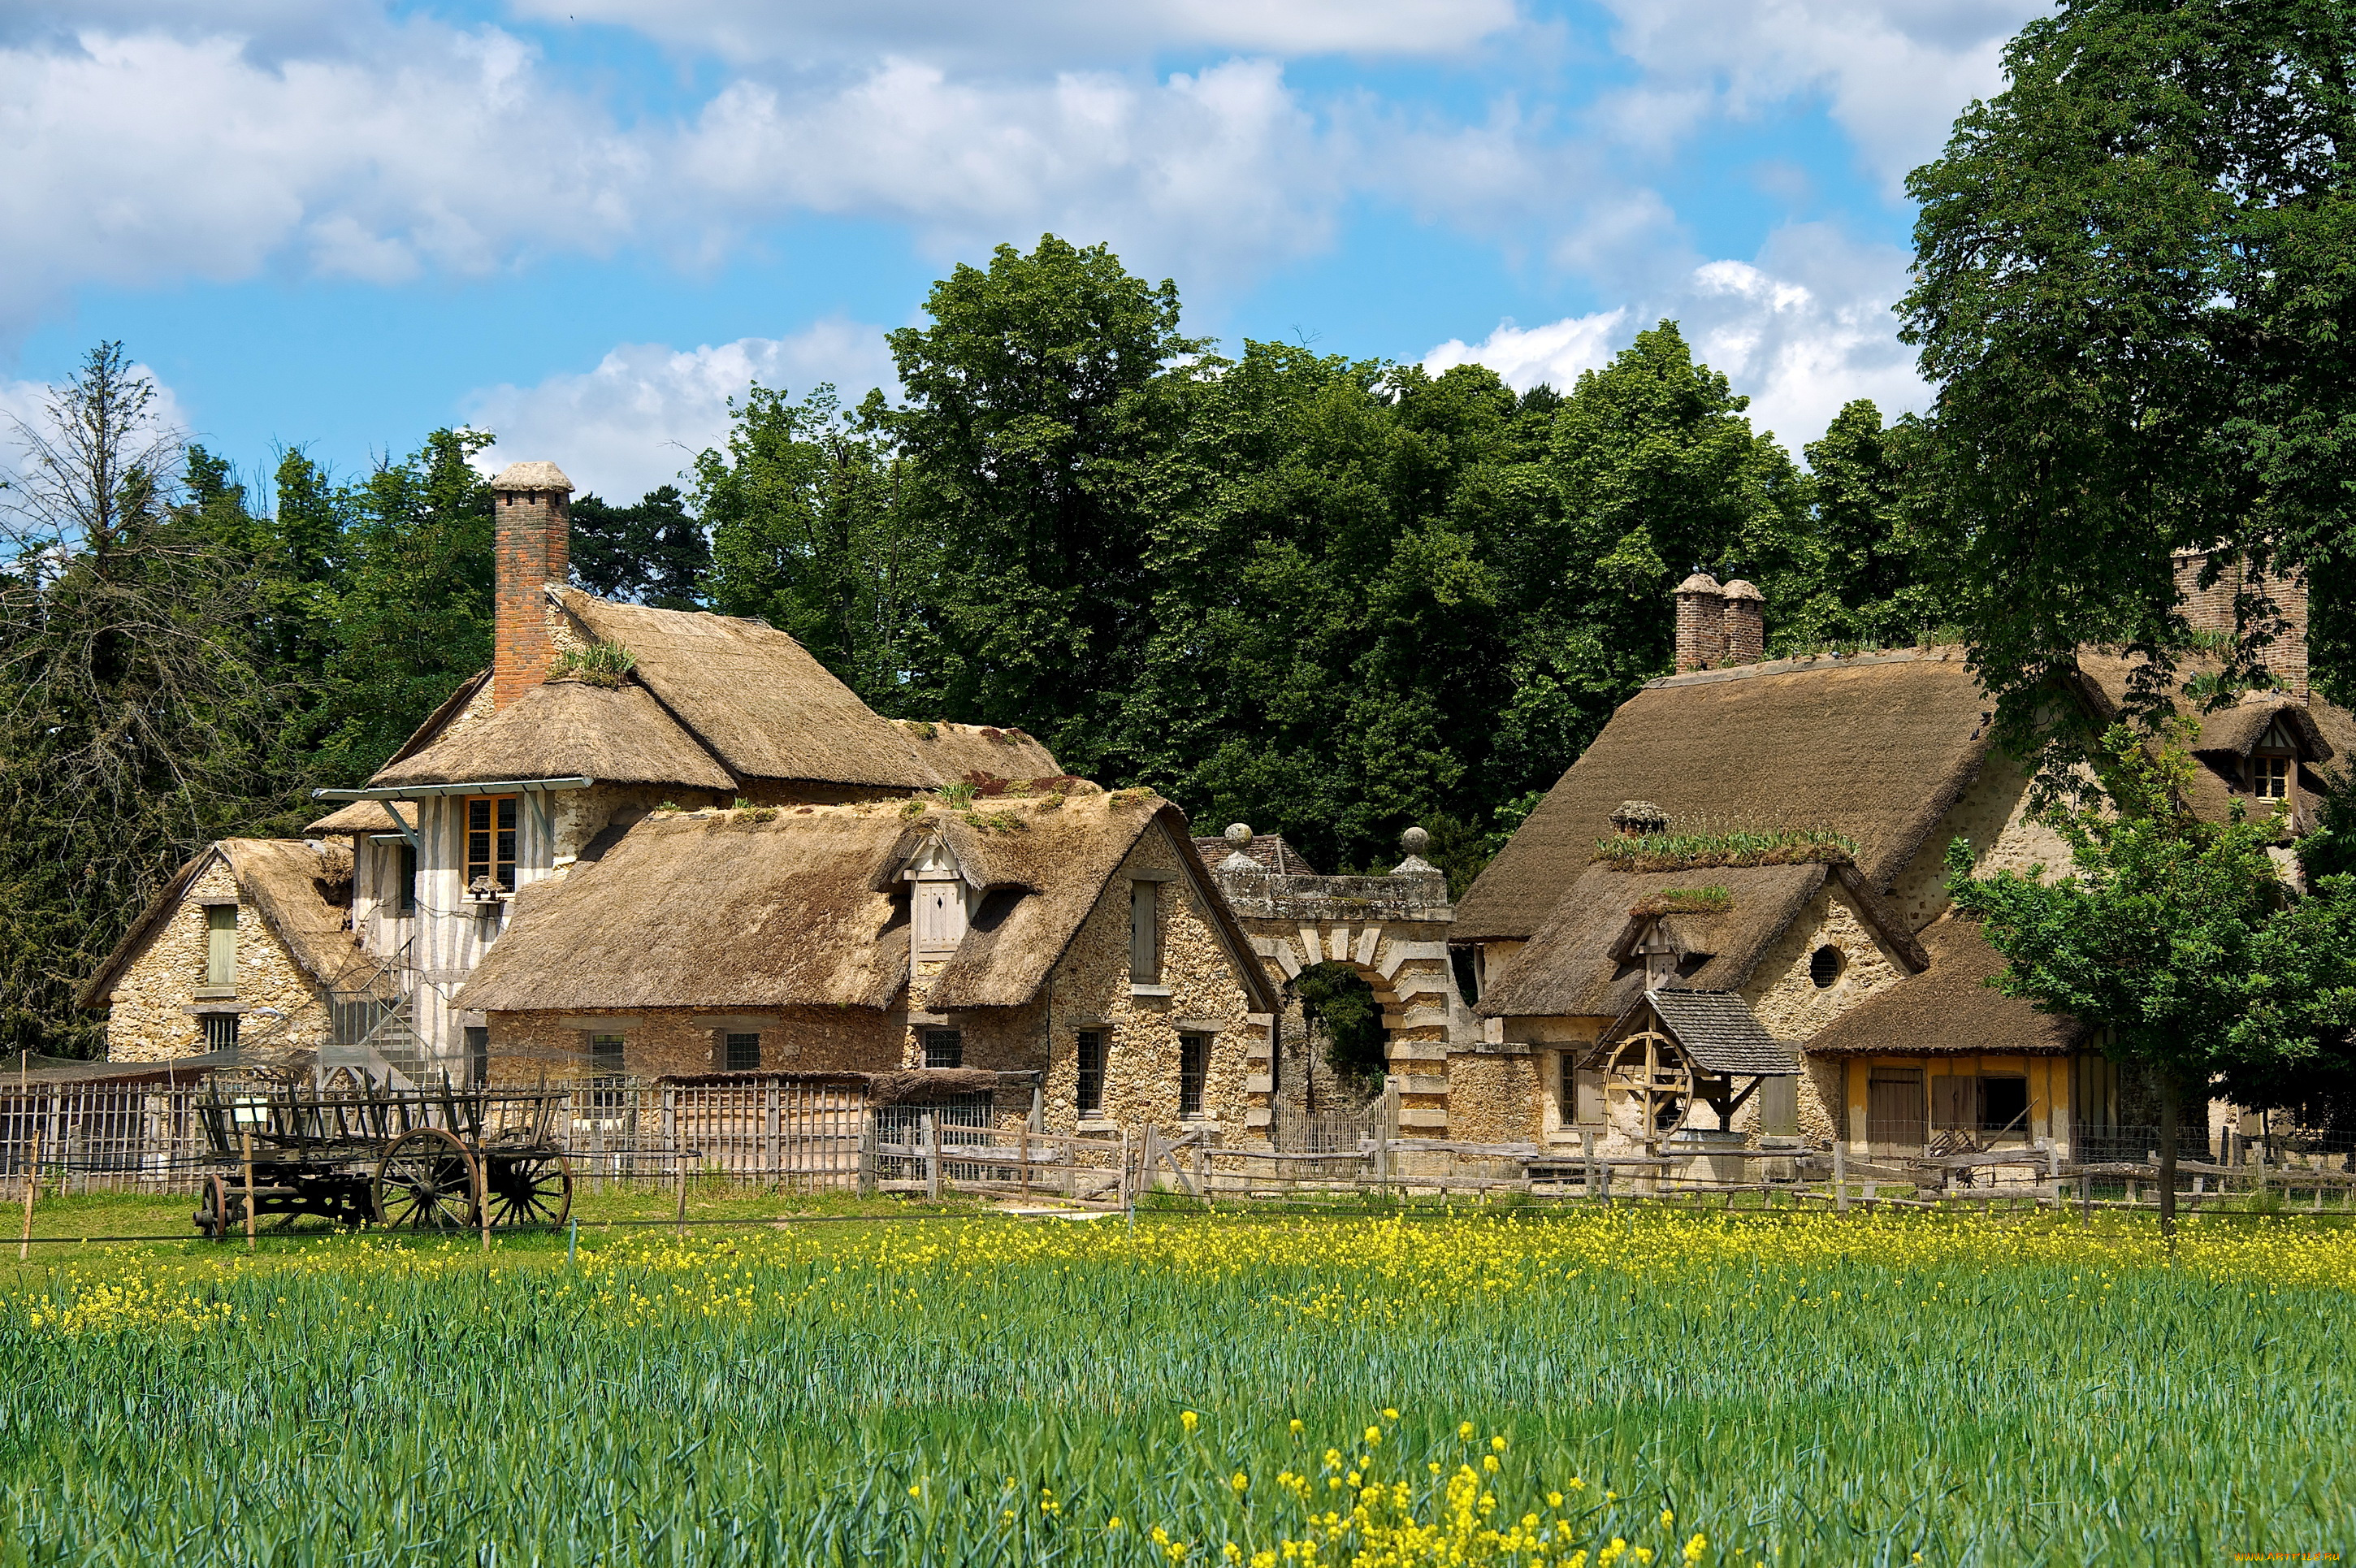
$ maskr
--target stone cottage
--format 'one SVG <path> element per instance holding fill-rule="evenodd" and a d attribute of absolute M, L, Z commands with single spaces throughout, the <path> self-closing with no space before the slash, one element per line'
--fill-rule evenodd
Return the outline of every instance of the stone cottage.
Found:
<path fill-rule="evenodd" d="M 1791 1053 L 1792 1073 L 1767 1079 L 1732 1112 L 1732 1131 L 1843 1138 L 1858 1152 L 1919 1147 L 1945 1134 L 2069 1145 L 2134 1120 L 2119 1074 L 2072 1021 L 2044 1016 L 1981 985 L 2001 964 L 1971 924 L 1947 916 L 1944 858 L 1952 840 L 1967 839 L 1980 872 L 2067 865 L 2065 846 L 2029 816 L 2029 779 L 1990 737 L 1987 704 L 1958 647 L 1760 662 L 1757 592 L 1697 575 L 1678 586 L 1676 673 L 1651 682 L 1622 707 L 1457 906 L 1451 935 L 1476 997 L 1477 1035 L 1453 1044 L 1449 1069 L 1452 1135 L 1565 1146 L 1614 1132 L 1606 1114 L 1612 1044 L 1633 1012 L 1673 992 L 1717 994 Z M 2280 651 L 2277 686 L 2203 719 L 2192 748 L 2202 768 L 2192 803 L 2204 812 L 2284 808 L 2293 832 L 2308 825 L 2314 771 L 2349 743 L 2356 720 L 2306 693 L 2303 648 Z M 1805 830 L 1775 852 L 1680 861 L 1658 832 L 1670 826 L 1687 833 L 1743 827 Z M 2118 712 L 2130 671 L 2122 661 L 2089 652 L 2069 696 L 2098 725 Z M 2185 598 L 2199 620 L 2198 562 L 2187 562 Z"/>
<path fill-rule="evenodd" d="M 348 926 L 353 865 L 348 851 L 325 843 L 230 839 L 213 843 L 187 861 L 145 908 L 80 994 L 82 1006 L 107 1011 L 107 1059 L 126 1062 L 159 1061 L 262 1042 L 313 1048 L 329 1036 L 334 997 L 365 990 L 378 976 L 377 967 L 360 951 Z"/>
<path fill-rule="evenodd" d="M 1079 780 L 1049 779 L 958 807 L 935 798 L 655 812 L 594 834 L 563 867 L 518 894 L 508 933 L 481 959 L 453 1005 L 485 1019 L 493 1059 L 580 1054 L 607 1071 L 642 1076 L 769 1071 L 956 1069 L 1036 1075 L 1042 1126 L 1065 1133 L 1152 1123 L 1237 1138 L 1264 1122 L 1275 992 L 1195 851 L 1180 811 L 1146 790 L 1102 791 Z"/>

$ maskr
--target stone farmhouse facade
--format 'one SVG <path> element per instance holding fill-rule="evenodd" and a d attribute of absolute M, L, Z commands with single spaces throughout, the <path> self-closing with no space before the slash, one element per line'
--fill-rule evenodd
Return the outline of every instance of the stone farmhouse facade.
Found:
<path fill-rule="evenodd" d="M 1678 587 L 1676 673 L 1652 682 L 1622 705 L 1456 908 L 1451 940 L 1467 961 L 1478 1039 L 1458 1043 L 1450 1087 L 1482 1082 L 1481 1111 L 1451 1101 L 1451 1136 L 1559 1147 L 1644 1142 L 1644 1129 L 1617 1123 L 1609 1110 L 1613 1047 L 1633 1014 L 1675 993 L 1720 996 L 1790 1053 L 1790 1065 L 1733 1107 L 1723 1130 L 1701 1109 L 1688 1125 L 1730 1135 L 1843 1139 L 1857 1155 L 1922 1145 L 1944 1134 L 2070 1148 L 2153 1118 L 2083 1027 L 1988 989 L 2002 962 L 1969 922 L 1948 914 L 1944 860 L 1952 841 L 1967 840 L 1977 871 L 2067 866 L 2066 847 L 2030 816 L 2028 776 L 1992 743 L 1987 704 L 1958 647 L 1760 661 L 1757 591 L 1697 575 Z M 2356 717 L 2308 696 L 2303 644 L 2270 654 L 2277 685 L 2200 722 L 2192 804 L 2204 814 L 2284 810 L 2292 834 L 2310 827 L 2318 770 L 2356 741 Z M 1646 832 L 1747 827 L 1827 828 L 1856 846 L 1795 850 L 1752 864 L 1692 864 L 1628 853 Z M 2131 671 L 2122 660 L 2088 651 L 2071 695 L 2099 724 L 2119 711 Z M 2197 627 L 2230 626 L 2232 595 L 2199 590 L 2200 561 L 2179 563 L 2182 598 Z M 2293 589 L 2290 618 L 2303 626 L 2305 600 Z"/>

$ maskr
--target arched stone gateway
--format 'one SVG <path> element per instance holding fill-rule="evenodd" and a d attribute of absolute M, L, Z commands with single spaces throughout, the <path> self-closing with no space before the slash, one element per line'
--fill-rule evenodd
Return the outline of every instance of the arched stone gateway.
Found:
<path fill-rule="evenodd" d="M 1225 835 L 1233 851 L 1213 869 L 1222 891 L 1271 976 L 1280 985 L 1318 963 L 1344 962 L 1368 982 L 1383 1009 L 1387 1071 L 1399 1092 L 1399 1132 L 1412 1137 L 1445 1137 L 1449 1123 L 1449 1048 L 1451 1038 L 1478 1032 L 1451 974 L 1447 939 L 1454 918 L 1444 874 L 1420 857 L 1429 835 L 1414 827 L 1401 836 L 1407 857 L 1386 876 L 1326 876 L 1273 869 L 1282 859 L 1255 847 L 1267 843 L 1238 823 Z M 1308 1040 L 1307 1022 L 1293 1001 L 1280 1020 L 1270 1056 L 1250 1079 L 1246 1124 L 1258 1137 L 1269 1137 L 1280 1104 L 1301 1087 L 1285 1079 L 1289 1045 Z M 1296 1071 L 1307 1066 L 1305 1056 L 1295 1052 Z"/>

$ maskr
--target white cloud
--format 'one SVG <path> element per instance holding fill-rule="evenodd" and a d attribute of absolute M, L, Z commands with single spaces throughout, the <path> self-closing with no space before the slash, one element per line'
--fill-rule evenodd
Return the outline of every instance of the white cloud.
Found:
<path fill-rule="evenodd" d="M 1335 54 L 1411 56 L 1457 54 L 1514 26 L 1513 0 L 1005 0 L 989 6 L 939 0 L 873 0 L 851 6 L 815 0 L 518 0 L 517 12 L 550 22 L 594 21 L 626 27 L 674 46 L 712 51 L 733 59 L 796 61 L 893 53 L 933 59 L 1014 59 L 1031 66 L 1095 62 L 1166 48 L 1228 49 L 1291 57 Z"/>
<path fill-rule="evenodd" d="M 1640 145 L 1660 148 L 1690 133 L 1712 109 L 1742 118 L 1798 95 L 1821 94 L 1864 163 L 1894 195 L 1907 172 L 1937 152 L 1958 112 L 1971 100 L 2000 91 L 2002 46 L 2025 21 L 2047 9 L 2041 0 L 1606 0 L 1621 23 L 1613 41 L 1646 72 L 1643 81 L 1606 101 L 1594 118 L 1609 134 Z"/>
<path fill-rule="evenodd" d="M 612 500 L 632 500 L 685 470 L 697 452 L 725 441 L 729 402 L 756 383 L 802 398 L 821 381 L 832 381 L 846 403 L 854 403 L 872 386 L 895 392 L 897 384 L 882 328 L 836 317 L 784 338 L 751 338 L 680 351 L 660 344 L 622 344 L 587 372 L 553 375 L 531 387 L 500 385 L 477 390 L 461 403 L 470 424 L 495 432 L 498 442 L 477 458 L 487 473 L 515 460 L 556 461 L 583 495 L 594 490 Z"/>
<path fill-rule="evenodd" d="M 1822 226 L 1802 225 L 1778 231 L 1752 262 L 1721 259 L 1695 267 L 1656 295 L 1626 306 L 1526 328 L 1507 321 L 1477 346 L 1452 339 L 1431 349 L 1422 362 L 1435 372 L 1465 361 L 1487 364 L 1518 390 L 1544 382 L 1567 391 L 1581 371 L 1601 366 L 1644 328 L 1665 317 L 1677 319 L 1697 359 L 1728 376 L 1735 391 L 1750 396 L 1752 426 L 1772 431 L 1796 457 L 1804 445 L 1819 437 L 1841 405 L 1858 398 L 1872 398 L 1886 419 L 1927 406 L 1929 395 L 1906 349 L 1897 342 L 1890 308 L 1906 284 L 1906 256 L 1890 247 L 1859 245 Z"/>

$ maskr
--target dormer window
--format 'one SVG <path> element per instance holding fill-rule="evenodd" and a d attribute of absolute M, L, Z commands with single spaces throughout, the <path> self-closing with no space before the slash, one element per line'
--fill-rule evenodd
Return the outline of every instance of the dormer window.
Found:
<path fill-rule="evenodd" d="M 2270 724 L 2254 749 L 2247 765 L 2247 786 L 2252 796 L 2263 800 L 2287 800 L 2297 763 L 2297 745 L 2279 722 Z"/>
<path fill-rule="evenodd" d="M 919 956 L 942 956 L 954 951 L 966 936 L 969 912 L 965 880 L 954 858 L 937 838 L 926 845 L 903 875 L 912 885 L 912 918 L 915 950 Z"/>

